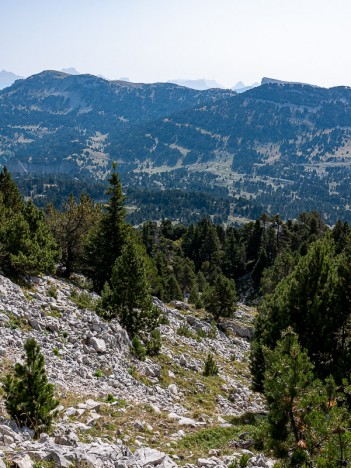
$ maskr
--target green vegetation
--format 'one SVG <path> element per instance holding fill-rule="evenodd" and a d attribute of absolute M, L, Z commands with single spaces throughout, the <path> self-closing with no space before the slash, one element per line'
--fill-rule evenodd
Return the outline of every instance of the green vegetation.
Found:
<path fill-rule="evenodd" d="M 184 323 L 183 323 L 178 327 L 177 332 L 177 333 L 179 336 L 183 336 L 189 338 L 194 338 L 195 335 L 194 334 L 191 330 L 189 326 L 188 326 Z"/>
<path fill-rule="evenodd" d="M 22 275 L 33 275 L 43 272 L 48 272 L 53 271 L 55 261 L 58 257 L 56 244 L 48 226 L 45 221 L 43 213 L 36 208 L 32 202 L 24 202 L 21 197 L 17 188 L 5 166 L 0 174 L 0 257 L 1 267 L 5 274 L 15 277 Z"/>
<path fill-rule="evenodd" d="M 89 292 L 82 290 L 84 291 L 79 291 L 78 289 L 74 288 L 73 288 L 71 292 L 70 299 L 73 302 L 80 308 L 82 309 L 86 309 L 95 310 L 97 306 L 98 305 L 96 300 L 94 300 Z"/>
<path fill-rule="evenodd" d="M 44 359 L 39 347 L 34 338 L 29 338 L 24 345 L 25 355 L 23 356 L 24 364 L 17 363 L 14 368 L 14 372 L 5 376 L 3 387 L 6 397 L 5 405 L 8 413 L 21 426 L 26 426 L 32 428 L 37 436 L 42 432 L 46 431 L 50 428 L 53 417 L 52 411 L 58 406 L 58 401 L 54 399 L 54 386 L 48 383 L 44 365 Z"/>
<path fill-rule="evenodd" d="M 300 258 L 293 272 L 278 284 L 273 294 L 266 296 L 260 307 L 260 313 L 257 320 L 255 340 L 252 347 L 251 366 L 254 377 L 255 388 L 262 389 L 262 381 L 264 370 L 263 347 L 267 346 L 273 349 L 283 330 L 291 326 L 298 335 L 302 346 L 306 349 L 315 366 L 315 371 L 319 377 L 326 378 L 330 373 L 339 382 L 350 373 L 351 351 L 349 341 L 346 337 L 347 325 L 350 319 L 351 298 L 348 284 L 351 276 L 350 261 L 350 240 L 349 238 L 342 253 L 336 256 L 334 240 L 328 235 L 312 244 L 307 254 Z"/>
<path fill-rule="evenodd" d="M 83 194 L 80 196 L 79 203 L 76 203 L 74 196 L 70 194 L 68 201 L 64 203 L 62 211 L 57 210 L 50 204 L 47 209 L 47 217 L 48 223 L 61 252 L 61 261 L 64 275 L 68 278 L 73 271 L 81 271 L 84 266 L 84 256 L 87 240 L 87 233 L 91 232 L 96 226 L 99 221 L 101 215 L 100 208 L 94 204 L 93 200 L 87 195 Z"/>
<path fill-rule="evenodd" d="M 215 412 L 219 395 L 233 401 L 235 393 L 225 389 L 219 371 L 228 373 L 246 370 L 246 364 L 232 359 L 217 361 L 210 348 L 195 357 L 202 360 L 207 353 L 203 371 L 196 374 L 196 388 L 194 388 L 194 372 L 175 364 L 162 351 L 159 323 L 169 324 L 168 318 L 153 305 L 153 295 L 164 301 L 182 301 L 174 304 L 191 324 L 189 315 L 213 325 L 202 329 L 195 324 L 193 328 L 184 321 L 177 331 L 178 336 L 198 340 L 215 337 L 235 313 L 240 295 L 259 302 L 250 359 L 254 388 L 264 393 L 267 401 L 268 414 L 260 428 L 249 429 L 258 446 L 279 458 L 288 466 L 340 466 L 351 456 L 350 413 L 351 321 L 351 227 L 346 223 L 338 223 L 330 230 L 317 212 L 301 213 L 295 221 L 283 222 L 279 216 L 263 215 L 255 221 L 239 227 L 217 225 L 207 218 L 187 227 L 164 220 L 158 224 L 149 220 L 138 232 L 125 222 L 124 198 L 119 177 L 113 164 L 108 191 L 109 199 L 105 208 L 97 207 L 89 197 L 82 196 L 78 202 L 71 196 L 61 213 L 49 206 L 46 216 L 30 203 L 24 202 L 6 169 L 0 174 L 0 218 L 3 222 L 0 232 L 0 257 L 5 274 L 19 277 L 50 270 L 62 254 L 60 274 L 73 277 L 73 273 L 86 272 L 97 290 L 104 289 L 98 304 L 87 290 L 72 288 L 71 300 L 81 308 L 96 309 L 105 320 L 118 319 L 132 340 L 131 353 L 142 361 L 148 356 L 161 367 L 160 385 L 166 389 L 172 382 L 182 389 L 182 405 L 195 417 Z M 52 410 L 57 404 L 53 397 L 53 388 L 47 383 L 43 358 L 35 341 L 26 342 L 27 357 L 23 365 L 16 364 L 14 375 L 6 376 L 4 387 L 8 413 L 22 424 L 31 424 L 36 431 L 50 427 Z M 227 436 L 237 430 L 237 422 L 233 428 L 211 428 L 187 436 L 179 442 L 179 448 L 192 443 L 196 449 L 211 448 L 217 436 L 216 448 L 228 449 Z M 30 329 L 26 321 L 8 313 L 10 328 Z M 132 366 L 130 374 L 149 387 L 154 382 Z M 186 339 L 178 339 L 178 350 L 186 355 Z M 96 369 L 95 378 L 107 376 L 111 370 Z M 42 313 L 60 318 L 62 313 L 54 309 Z M 58 298 L 56 286 L 50 286 L 48 296 Z M 239 309 L 237 320 L 244 321 L 245 311 Z M 244 456 L 237 464 L 243 467 L 247 461 Z M 24 383 L 34 376 L 33 387 Z M 171 380 L 168 371 L 171 365 L 174 375 Z M 59 348 L 53 348 L 52 352 L 59 357 Z M 165 342 L 172 352 L 174 344 Z"/>
<path fill-rule="evenodd" d="M 54 286 L 50 286 L 47 292 L 48 296 L 53 297 L 51 298 L 57 299 L 58 295 L 57 294 L 57 288 Z"/>
<path fill-rule="evenodd" d="M 86 266 L 85 270 L 88 276 L 92 279 L 95 290 L 100 293 L 106 282 L 110 280 L 116 259 L 120 256 L 126 239 L 127 227 L 124 220 L 125 214 L 125 209 L 123 205 L 125 197 L 122 192 L 122 188 L 120 180 L 116 171 L 116 163 L 112 164 L 112 172 L 108 180 L 109 184 L 106 193 L 110 197 L 102 213 L 99 221 L 90 233 L 86 243 L 85 251 L 86 261 Z"/>
<path fill-rule="evenodd" d="M 206 376 L 213 376 L 218 375 L 219 371 L 218 367 L 212 354 L 210 353 L 209 353 L 206 359 L 204 366 L 203 375 Z"/>
<path fill-rule="evenodd" d="M 268 431 L 268 447 L 273 449 L 276 457 L 288 459 L 291 466 L 323 466 L 334 467 L 345 466 L 351 454 L 351 434 L 349 429 L 351 421 L 348 405 L 349 386 L 344 382 L 343 387 L 337 387 L 333 378 L 327 378 L 324 383 L 314 377 L 314 367 L 307 355 L 301 348 L 294 333 L 289 328 L 272 352 L 268 347 L 265 351 L 266 369 L 264 383 L 264 389 L 268 406 L 268 418 L 265 426 Z"/>
<path fill-rule="evenodd" d="M 213 314 L 214 318 L 218 321 L 220 317 L 233 317 L 236 307 L 236 303 L 238 299 L 235 288 L 235 285 L 233 281 L 222 274 L 218 274 L 213 281 L 212 285 L 207 287 L 203 295 L 203 301 L 206 309 Z"/>
<path fill-rule="evenodd" d="M 212 449 L 220 449 L 222 454 L 229 453 L 233 450 L 229 446 L 230 441 L 237 438 L 240 433 L 245 432 L 250 432 L 251 428 L 250 426 L 234 426 L 232 427 L 219 427 L 199 430 L 198 432 L 188 434 L 181 439 L 177 445 L 177 450 L 192 454 L 192 458 L 195 459 L 202 456 Z"/>
<path fill-rule="evenodd" d="M 55 346 L 52 350 L 54 354 L 58 357 L 62 357 L 60 355 L 59 349 L 56 347 Z"/>

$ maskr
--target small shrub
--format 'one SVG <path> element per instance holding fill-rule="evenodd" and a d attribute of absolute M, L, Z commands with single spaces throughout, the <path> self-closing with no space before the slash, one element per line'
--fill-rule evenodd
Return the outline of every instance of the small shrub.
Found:
<path fill-rule="evenodd" d="M 240 457 L 239 464 L 240 468 L 244 468 L 247 467 L 248 462 L 250 458 L 250 455 L 246 453 L 244 453 L 243 455 L 242 453 L 241 459 Z"/>
<path fill-rule="evenodd" d="M 212 354 L 210 353 L 209 353 L 205 362 L 203 373 L 204 376 L 213 376 L 218 375 L 219 370 L 217 365 Z"/>
<path fill-rule="evenodd" d="M 99 378 L 103 377 L 104 374 L 103 373 L 100 369 L 97 369 L 94 374 L 95 377 Z"/>
<path fill-rule="evenodd" d="M 188 326 L 184 324 L 182 324 L 178 327 L 177 332 L 177 334 L 180 336 L 189 337 L 187 338 L 192 338 L 193 336 L 193 334 Z"/>
<path fill-rule="evenodd" d="M 167 316 L 166 315 L 161 313 L 159 319 L 159 324 L 162 325 L 170 325 L 170 322 Z"/>
<path fill-rule="evenodd" d="M 54 286 L 50 286 L 47 292 L 47 295 L 52 298 L 57 299 L 58 295 L 57 292 L 57 288 Z"/>
<path fill-rule="evenodd" d="M 58 357 L 62 357 L 60 355 L 59 349 L 56 347 L 55 346 L 52 350 L 54 354 Z"/>
<path fill-rule="evenodd" d="M 155 329 L 150 333 L 150 337 L 147 342 L 146 345 L 146 354 L 150 356 L 155 356 L 159 354 L 160 353 L 161 345 L 161 338 L 160 331 L 159 329 Z"/>
<path fill-rule="evenodd" d="M 108 403 L 112 403 L 118 401 L 115 398 L 112 394 L 108 394 L 105 401 Z"/>
<path fill-rule="evenodd" d="M 75 287 L 72 291 L 70 296 L 70 300 L 76 304 L 79 308 L 84 309 L 95 310 L 97 306 L 97 301 L 93 299 L 89 293 L 85 291 L 83 291 L 79 292 Z"/>
<path fill-rule="evenodd" d="M 146 360 L 145 359 L 146 353 L 146 349 L 137 335 L 135 336 L 134 336 L 130 350 L 133 355 L 138 359 L 142 361 Z"/>
<path fill-rule="evenodd" d="M 68 332 L 67 331 L 63 331 L 62 334 L 63 338 L 67 338 L 68 336 Z"/>
<path fill-rule="evenodd" d="M 228 468 L 246 468 L 248 464 L 249 458 L 250 460 L 250 455 L 245 453 L 243 454 L 242 454 L 239 460 L 236 460 L 232 462 L 228 465 Z"/>

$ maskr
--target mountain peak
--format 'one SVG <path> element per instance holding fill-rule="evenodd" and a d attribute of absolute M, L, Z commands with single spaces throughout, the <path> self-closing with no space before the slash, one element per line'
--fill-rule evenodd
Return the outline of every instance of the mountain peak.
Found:
<path fill-rule="evenodd" d="M 214 80 L 209 80 L 202 78 L 200 79 L 191 79 L 189 80 L 185 79 L 181 79 L 169 80 L 168 83 L 177 84 L 177 85 L 187 87 L 193 89 L 202 91 L 205 90 L 215 88 L 225 89 L 226 88 Z"/>
<path fill-rule="evenodd" d="M 0 90 L 10 86 L 17 80 L 19 79 L 23 79 L 23 76 L 16 75 L 15 73 L 8 71 L 4 70 L 0 71 Z"/>
<path fill-rule="evenodd" d="M 72 75 L 78 75 L 82 74 L 73 67 L 68 67 L 70 68 L 65 68 L 61 69 L 61 72 Z"/>

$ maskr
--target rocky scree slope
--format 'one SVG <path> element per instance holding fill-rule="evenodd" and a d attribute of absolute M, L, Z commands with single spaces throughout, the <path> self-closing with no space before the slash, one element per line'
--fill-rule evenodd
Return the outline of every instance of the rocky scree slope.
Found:
<path fill-rule="evenodd" d="M 155 304 L 161 309 L 164 323 L 161 327 L 162 346 L 160 355 L 142 362 L 135 359 L 129 352 L 130 343 L 127 333 L 116 320 L 105 322 L 92 310 L 79 307 L 76 303 L 94 305 L 97 297 L 70 283 L 51 277 L 33 278 L 31 288 L 23 289 L 0 275 L 0 357 L 1 374 L 8 372 L 13 364 L 21 359 L 24 341 L 30 336 L 34 336 L 42 348 L 49 380 L 55 384 L 60 403 L 58 416 L 50 435 L 42 434 L 39 440 L 33 441 L 31 430 L 17 428 L 14 422 L 7 419 L 2 399 L 0 427 L 0 467 L 10 460 L 18 467 L 45 466 L 150 466 L 171 467 L 179 464 L 191 466 L 226 466 L 247 452 L 252 466 L 272 466 L 272 462 L 246 449 L 252 445 L 245 434 L 239 439 L 240 430 L 228 423 L 228 418 L 248 412 L 259 413 L 265 409 L 260 397 L 250 391 L 247 355 L 252 334 L 253 311 L 241 304 L 236 319 L 222 322 L 222 331 L 218 331 L 205 316 L 203 311 L 194 311 L 187 304 L 179 303 L 168 306 L 155 299 Z M 192 444 L 191 439 L 204 431 L 223 431 L 229 438 L 224 445 L 203 448 Z M 219 368 L 219 376 L 205 377 L 202 373 L 204 360 L 209 350 L 213 353 Z"/>

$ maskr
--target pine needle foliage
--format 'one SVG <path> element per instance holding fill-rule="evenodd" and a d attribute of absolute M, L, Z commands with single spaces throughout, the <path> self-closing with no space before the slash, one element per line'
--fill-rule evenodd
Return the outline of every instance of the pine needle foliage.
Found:
<path fill-rule="evenodd" d="M 5 406 L 8 413 L 17 422 L 19 426 L 26 426 L 34 430 L 36 436 L 50 428 L 52 421 L 53 415 L 52 411 L 58 406 L 58 402 L 54 397 L 54 386 L 48 382 L 44 365 L 44 358 L 40 351 L 40 347 L 34 338 L 29 338 L 24 345 L 25 355 L 23 354 L 24 364 L 17 363 L 14 368 L 14 373 L 6 375 L 3 386 L 6 396 Z"/>
<path fill-rule="evenodd" d="M 219 371 L 218 367 L 212 354 L 210 353 L 209 353 L 205 362 L 204 366 L 203 375 L 206 376 L 213 376 L 218 375 Z"/>

